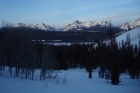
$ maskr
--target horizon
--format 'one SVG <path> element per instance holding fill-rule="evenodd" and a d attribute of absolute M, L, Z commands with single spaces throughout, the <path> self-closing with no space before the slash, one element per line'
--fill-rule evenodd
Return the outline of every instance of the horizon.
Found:
<path fill-rule="evenodd" d="M 51 26 L 56 27 L 63 27 L 67 25 L 72 23 L 73 21 L 78 20 L 84 22 L 95 21 L 99 22 L 103 20 L 107 20 L 108 21 L 110 19 L 113 25 L 118 25 L 124 22 L 134 21 L 140 18 L 140 1 L 138 0 L 122 0 L 124 1 L 118 0 L 117 1 L 107 0 L 103 1 L 99 0 L 87 0 L 89 1 L 83 0 L 79 0 L 81 1 L 75 0 L 61 0 L 57 1 L 51 0 L 52 1 L 46 0 L 26 0 L 22 1 L 16 0 L 8 1 L 10 0 L 1 0 L 0 3 L 1 8 L 0 11 L 1 12 L 0 19 L 1 20 L 0 27 L 2 27 L 2 21 L 5 20 L 5 23 L 15 24 L 20 23 L 35 24 L 39 24 L 44 23 Z"/>

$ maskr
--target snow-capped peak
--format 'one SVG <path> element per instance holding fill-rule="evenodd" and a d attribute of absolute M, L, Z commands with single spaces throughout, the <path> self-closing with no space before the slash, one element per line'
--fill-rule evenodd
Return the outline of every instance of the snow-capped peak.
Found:
<path fill-rule="evenodd" d="M 75 24 L 81 24 L 82 22 L 78 20 L 76 20 L 72 23 Z"/>
<path fill-rule="evenodd" d="M 106 20 L 104 20 L 98 23 L 102 26 L 107 26 L 108 28 L 109 24 Z"/>
<path fill-rule="evenodd" d="M 91 26 L 95 26 L 100 24 L 99 23 L 95 21 L 91 21 L 90 24 L 91 22 Z"/>
<path fill-rule="evenodd" d="M 49 31 L 62 31 L 77 30 L 83 30 L 88 28 L 92 30 L 97 30 L 99 29 L 100 31 L 100 27 L 105 27 L 102 29 L 106 28 L 107 30 L 108 26 L 109 28 L 110 22 L 108 22 L 105 20 L 104 20 L 100 22 L 93 21 L 87 22 L 83 22 L 78 20 L 74 20 L 76 21 L 72 22 L 72 24 L 70 24 L 62 28 L 57 27 L 53 27 L 43 23 L 41 24 L 31 24 L 19 23 L 14 25 L 10 25 L 10 27 L 21 27 L 30 28 L 42 30 Z M 117 27 L 117 29 L 126 30 L 128 30 L 133 29 L 139 27 L 140 27 L 140 18 L 135 21 L 127 22 L 120 24 L 122 25 L 114 26 Z M 96 29 L 93 29 L 94 28 Z"/>
<path fill-rule="evenodd" d="M 48 31 L 60 31 L 62 29 L 60 28 L 52 27 L 48 25 L 43 23 L 41 24 L 29 24 L 19 23 L 12 26 L 15 27 L 23 27 L 36 29 Z"/>
<path fill-rule="evenodd" d="M 128 22 L 122 23 L 122 24 L 118 26 L 121 30 L 128 30 L 133 29 L 139 27 L 140 27 L 140 18 L 135 21 Z"/>
<path fill-rule="evenodd" d="M 91 22 L 93 21 L 87 22 L 82 22 L 78 20 L 74 21 L 73 23 L 66 26 L 61 30 L 66 31 L 76 29 L 89 28 L 94 26 L 101 25 L 101 27 L 106 27 L 104 26 L 108 27 L 109 25 L 109 23 L 105 20 L 98 23 L 98 22 L 95 21 Z"/>

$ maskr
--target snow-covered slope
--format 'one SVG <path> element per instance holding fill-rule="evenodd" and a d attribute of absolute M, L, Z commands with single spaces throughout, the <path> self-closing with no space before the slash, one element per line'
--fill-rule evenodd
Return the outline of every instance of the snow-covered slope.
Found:
<path fill-rule="evenodd" d="M 118 43 L 120 42 L 121 44 L 122 40 L 126 41 L 126 35 L 129 34 L 130 34 L 131 44 L 135 45 L 136 43 L 138 45 L 139 44 L 140 34 L 140 27 L 137 28 L 129 31 L 128 31 L 117 37 L 116 39 Z"/>
<path fill-rule="evenodd" d="M 97 25 L 101 27 L 108 27 L 109 25 L 109 24 L 106 20 L 99 22 L 94 21 L 86 22 L 82 22 L 77 20 L 73 22 L 73 23 L 66 26 L 62 28 L 62 31 L 67 31 L 71 30 L 76 29 L 88 28 L 97 26 Z"/>
<path fill-rule="evenodd" d="M 122 23 L 122 24 L 118 26 L 121 30 L 126 30 L 133 29 L 139 27 L 140 27 L 140 18 L 135 21 Z"/>
<path fill-rule="evenodd" d="M 0 74 L 0 93 L 139 93 L 140 91 L 140 80 L 138 79 L 130 79 L 130 76 L 127 74 L 121 74 L 120 78 L 122 82 L 118 85 L 113 85 L 105 80 L 106 79 L 100 78 L 98 76 L 98 70 L 100 69 L 94 70 L 93 69 L 92 76 L 93 74 L 92 79 L 90 79 L 88 78 L 88 74 L 85 69 L 81 69 L 77 68 L 75 69 L 71 69 L 63 71 L 58 71 L 57 74 L 57 78 L 55 78 L 49 79 L 51 78 L 46 78 L 46 80 L 40 81 L 39 78 L 40 72 L 41 71 L 37 70 L 34 72 L 35 76 L 34 75 L 34 80 L 25 79 L 21 79 L 19 75 L 19 77 L 9 76 L 9 72 L 7 68 L 5 71 L 4 70 L 1 76 Z"/>
<path fill-rule="evenodd" d="M 62 27 L 62 31 L 68 31 L 69 30 L 82 28 L 83 26 L 81 21 L 75 20 L 77 21 L 75 21 L 71 24 L 68 25 L 63 28 Z"/>
<path fill-rule="evenodd" d="M 99 21 L 99 25 L 109 27 L 109 23 L 105 20 L 104 20 L 100 22 Z"/>
<path fill-rule="evenodd" d="M 15 27 L 23 27 L 36 29 L 48 31 L 60 31 L 61 29 L 60 28 L 52 27 L 48 25 L 43 23 L 41 24 L 29 24 L 19 23 L 12 26 Z"/>

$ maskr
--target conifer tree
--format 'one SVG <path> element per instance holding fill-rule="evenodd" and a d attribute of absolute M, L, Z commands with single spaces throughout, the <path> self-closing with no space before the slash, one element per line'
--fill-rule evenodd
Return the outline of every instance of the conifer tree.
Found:
<path fill-rule="evenodd" d="M 87 59 L 86 69 L 89 73 L 89 77 L 91 80 L 92 76 L 92 72 L 93 64 L 93 59 L 91 54 L 89 54 L 89 57 Z"/>
<path fill-rule="evenodd" d="M 118 85 L 120 81 L 119 79 L 120 75 L 120 67 L 119 63 L 115 62 L 114 61 L 111 73 L 112 77 L 111 78 L 111 83 L 114 85 Z"/>

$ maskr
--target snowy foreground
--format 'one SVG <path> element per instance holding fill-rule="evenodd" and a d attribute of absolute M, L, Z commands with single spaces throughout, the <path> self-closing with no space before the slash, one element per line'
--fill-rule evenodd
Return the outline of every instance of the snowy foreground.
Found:
<path fill-rule="evenodd" d="M 82 69 L 76 68 L 78 69 L 70 69 L 66 71 L 60 70 L 62 71 L 58 71 L 57 76 L 57 78 L 53 79 L 46 78 L 46 80 L 42 81 L 39 80 L 39 72 L 37 69 L 35 72 L 34 80 L 24 79 L 20 79 L 22 78 L 11 76 L 10 78 L 8 70 L 5 70 L 1 76 L 0 74 L 0 93 L 140 93 L 140 79 L 130 79 L 129 75 L 127 74 L 121 74 L 121 76 L 120 78 L 122 82 L 118 85 L 113 85 L 110 83 L 109 83 L 104 79 L 99 78 L 98 75 L 98 68 L 97 70 L 93 70 L 93 75 L 92 79 L 89 79 L 88 77 L 88 73 L 84 70 L 86 69 Z"/>

